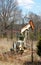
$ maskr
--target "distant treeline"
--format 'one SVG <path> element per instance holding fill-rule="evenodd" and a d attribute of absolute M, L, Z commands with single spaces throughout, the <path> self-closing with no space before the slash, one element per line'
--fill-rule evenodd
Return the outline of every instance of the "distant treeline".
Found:
<path fill-rule="evenodd" d="M 24 15 L 23 15 L 21 10 L 19 9 L 18 4 L 16 0 L 0 0 L 0 4 L 1 2 L 0 7 L 0 37 L 8 37 L 13 38 L 14 37 L 18 37 L 18 36 L 20 33 L 21 28 L 29 22 L 29 19 L 32 19 L 35 25 L 35 29 L 32 35 L 32 31 L 30 29 L 30 36 L 32 39 L 32 36 L 34 40 L 36 40 L 40 38 L 41 38 L 41 16 L 35 14 L 31 12 L 27 15 L 28 14 Z M 6 1 L 6 2 L 5 3 L 5 1 Z M 29 16 L 29 17 L 28 18 L 28 16 Z"/>

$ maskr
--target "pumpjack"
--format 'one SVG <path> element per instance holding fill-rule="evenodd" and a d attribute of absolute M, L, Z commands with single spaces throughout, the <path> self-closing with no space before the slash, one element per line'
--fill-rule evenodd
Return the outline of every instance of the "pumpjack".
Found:
<path fill-rule="evenodd" d="M 22 54 L 24 52 L 24 48 L 28 47 L 27 46 L 27 41 L 26 43 L 27 37 L 27 32 L 29 35 L 29 32 L 28 32 L 30 28 L 33 30 L 34 30 L 34 24 L 32 20 L 30 20 L 26 26 L 25 26 L 21 29 L 21 33 L 20 40 L 19 40 L 15 43 L 13 45 L 14 50 L 17 52 Z M 22 36 L 22 35 L 25 31 L 25 33 L 24 40 Z M 21 39 L 22 39 L 22 40 L 21 41 Z"/>

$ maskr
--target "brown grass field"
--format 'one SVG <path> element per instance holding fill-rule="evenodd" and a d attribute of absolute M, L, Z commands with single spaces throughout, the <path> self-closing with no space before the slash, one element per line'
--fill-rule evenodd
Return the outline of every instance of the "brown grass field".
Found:
<path fill-rule="evenodd" d="M 29 49 L 25 50 L 26 52 L 25 51 L 22 55 L 18 54 L 13 53 L 15 52 L 12 53 L 10 50 L 11 47 L 12 49 L 13 42 L 14 41 L 9 39 L 8 41 L 5 37 L 4 39 L 0 39 L 0 65 L 25 65 L 23 64 L 27 65 L 29 65 L 24 63 L 27 62 L 31 62 L 31 50 L 30 49 L 28 50 Z M 36 49 L 37 41 L 33 41 L 33 50 L 34 48 L 33 54 L 33 58 L 35 62 L 41 61 L 40 58 L 40 56 L 39 58 L 37 54 L 36 53 Z M 30 44 L 31 46 L 31 41 Z M 31 63 L 29 64 L 31 65 Z M 5 52 L 6 52 L 6 53 L 5 54 Z M 34 63 L 34 65 L 35 65 L 35 64 Z"/>

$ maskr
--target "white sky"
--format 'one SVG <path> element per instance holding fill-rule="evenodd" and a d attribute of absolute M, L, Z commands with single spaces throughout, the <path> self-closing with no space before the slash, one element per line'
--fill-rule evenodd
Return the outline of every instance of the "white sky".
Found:
<path fill-rule="evenodd" d="M 18 0 L 19 7 L 20 6 L 22 6 L 28 9 L 31 9 L 34 4 L 34 1 L 32 0 Z"/>

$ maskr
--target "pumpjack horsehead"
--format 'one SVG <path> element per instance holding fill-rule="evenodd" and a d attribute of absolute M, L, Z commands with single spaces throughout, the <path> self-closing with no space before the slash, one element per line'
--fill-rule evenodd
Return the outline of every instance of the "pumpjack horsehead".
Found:
<path fill-rule="evenodd" d="M 29 29 L 32 28 L 30 29 L 34 30 L 34 26 L 35 28 L 33 21 L 31 19 L 28 24 L 24 27 L 21 29 L 21 34 L 25 32 L 24 42 L 24 46 L 27 47 L 27 39 L 28 37 L 27 32 L 29 35 Z"/>

